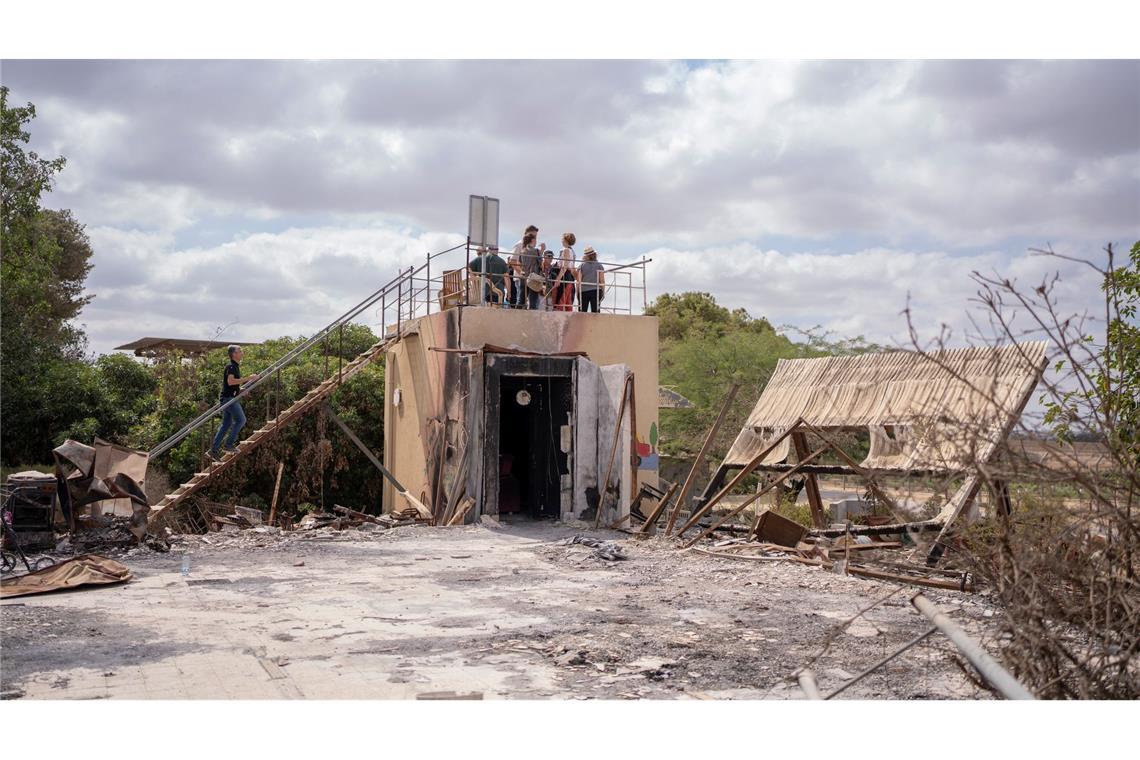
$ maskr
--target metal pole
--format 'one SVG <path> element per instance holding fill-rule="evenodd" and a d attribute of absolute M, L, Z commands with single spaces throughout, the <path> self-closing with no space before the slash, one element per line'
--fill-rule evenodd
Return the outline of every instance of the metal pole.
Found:
<path fill-rule="evenodd" d="M 646 263 L 644 253 L 642 256 L 641 272 L 642 280 L 643 306 L 643 315 L 647 307 L 646 275 Z"/>
<path fill-rule="evenodd" d="M 370 449 L 355 434 L 334 411 L 327 401 L 324 405 L 325 412 L 366 457 L 392 484 L 401 493 L 407 491 L 394 476 L 380 461 Z"/>
<path fill-rule="evenodd" d="M 466 261 L 462 279 L 464 292 L 464 304 L 468 306 L 470 305 L 468 279 L 469 275 L 470 255 L 470 248 L 471 240 L 469 235 L 466 240 Z"/>
<path fill-rule="evenodd" d="M 814 674 L 809 670 L 802 670 L 798 676 L 798 683 L 808 699 L 815 700 L 822 700 Z"/>
<path fill-rule="evenodd" d="M 962 629 L 949 619 L 947 615 L 921 594 L 916 594 L 911 600 L 912 604 L 926 617 L 948 638 L 979 672 L 985 680 L 1007 699 L 1035 700 L 1034 696 L 1007 671 L 994 660 Z"/>
<path fill-rule="evenodd" d="M 924 640 L 939 629 L 932 627 L 911 640 L 898 650 L 880 660 L 829 693 L 824 699 L 829 700 L 836 696 L 865 677 L 904 653 Z"/>

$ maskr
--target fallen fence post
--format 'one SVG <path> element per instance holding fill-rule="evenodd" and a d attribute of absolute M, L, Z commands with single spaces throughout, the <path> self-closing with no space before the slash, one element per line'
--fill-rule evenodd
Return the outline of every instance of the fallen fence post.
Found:
<path fill-rule="evenodd" d="M 921 594 L 916 594 L 911 600 L 912 604 L 940 630 L 948 638 L 979 672 L 985 680 L 1007 699 L 1034 700 L 1034 696 L 1007 671 L 983 650 L 981 646 L 934 604 Z"/>

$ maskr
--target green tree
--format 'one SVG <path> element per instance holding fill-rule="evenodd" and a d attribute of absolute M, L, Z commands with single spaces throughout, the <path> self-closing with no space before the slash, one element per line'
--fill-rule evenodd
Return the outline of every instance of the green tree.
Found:
<path fill-rule="evenodd" d="M 1069 366 L 1079 377 L 1075 387 L 1055 394 L 1046 401 L 1045 421 L 1060 440 L 1066 441 L 1089 437 L 1106 441 L 1112 450 L 1126 457 L 1125 464 L 1134 471 L 1140 468 L 1140 324 L 1137 317 L 1140 304 L 1140 240 L 1131 247 L 1128 260 L 1121 266 L 1115 264 L 1112 246 L 1108 246 L 1109 264 L 1104 270 L 1101 288 L 1105 298 L 1106 326 L 1104 343 L 1098 346 L 1092 336 L 1085 336 L 1078 342 L 1088 345 L 1095 356 L 1093 361 L 1081 361 L 1089 357 L 1078 354 L 1067 344 L 1054 368 L 1057 373 Z"/>
<path fill-rule="evenodd" d="M 381 476 L 362 455 L 320 411 L 314 411 L 286 427 L 210 487 L 207 496 L 218 501 L 233 498 L 252 504 L 271 498 L 277 462 L 286 462 L 279 513 L 287 515 L 302 502 L 331 505 L 333 500 L 345 505 L 373 509 L 380 503 Z M 130 446 L 149 448 L 216 403 L 227 355 L 221 348 L 193 360 L 170 355 L 151 366 L 156 385 L 149 395 L 153 402 L 129 433 Z M 306 351 L 276 377 L 270 377 L 242 402 L 248 419 L 243 438 L 332 374 L 377 341 L 368 326 L 347 325 L 343 333 Z M 335 391 L 331 401 L 338 414 L 375 453 L 383 451 L 384 366 L 376 362 Z M 220 416 L 151 464 L 167 472 L 172 483 L 181 483 L 204 465 L 203 454 L 220 420 Z M 243 373 L 258 372 L 305 340 L 303 336 L 278 338 L 244 348 Z"/>
<path fill-rule="evenodd" d="M 666 455 L 691 456 L 698 450 L 711 420 L 715 418 L 731 384 L 736 381 L 742 385 L 724 425 L 714 442 L 714 453 L 724 455 L 744 422 L 753 404 L 780 358 L 791 358 L 804 355 L 803 349 L 775 331 L 767 319 L 753 318 L 743 309 L 731 310 L 718 304 L 712 295 L 700 291 L 677 294 L 662 294 L 646 310 L 659 319 L 659 379 L 661 384 L 674 389 L 694 403 L 694 409 L 661 410 L 662 450 Z"/>
<path fill-rule="evenodd" d="M 87 336 L 72 321 L 91 299 L 82 293 L 93 253 L 82 225 L 68 212 L 41 209 L 41 196 L 51 189 L 54 177 L 64 166 L 65 158 L 45 159 L 25 148 L 31 137 L 26 127 L 36 115 L 34 106 L 8 107 L 8 89 L 0 86 L 0 183 L 2 250 L 0 258 L 0 411 L 5 429 L 0 454 L 6 464 L 49 461 L 52 445 L 62 431 L 89 427 L 87 409 L 75 399 L 86 397 L 85 389 L 98 387 L 91 368 L 82 362 Z"/>

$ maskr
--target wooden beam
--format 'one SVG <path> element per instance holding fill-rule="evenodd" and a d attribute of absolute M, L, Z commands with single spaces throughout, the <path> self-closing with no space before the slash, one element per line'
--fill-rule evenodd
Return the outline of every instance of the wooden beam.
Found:
<path fill-rule="evenodd" d="M 769 491 L 775 488 L 784 480 L 794 474 L 794 469 L 784 473 L 751 496 L 719 520 L 686 544 L 686 546 L 691 546 L 702 538 L 708 535 Z M 827 451 L 827 447 L 823 447 L 812 453 L 804 460 L 805 464 L 813 460 Z M 756 530 L 755 521 L 750 534 Z"/>
<path fill-rule="evenodd" d="M 274 525 L 275 518 L 284 463 L 282 460 L 279 464 L 276 475 L 275 484 L 272 496 L 270 514 L 269 513 L 268 523 L 270 526 Z"/>
<path fill-rule="evenodd" d="M 810 535 L 816 537 L 825 537 L 832 538 L 841 537 L 848 533 L 852 535 L 896 535 L 910 533 L 929 532 L 941 530 L 943 526 L 940 521 L 923 521 L 917 522 L 877 526 L 860 526 L 854 525 L 849 528 L 819 529 L 811 531 Z"/>
<path fill-rule="evenodd" d="M 433 515 L 420 500 L 416 499 L 410 492 L 401 485 L 395 477 L 380 461 L 375 455 L 336 414 L 331 405 L 327 401 L 323 404 L 328 415 L 341 429 L 346 435 L 381 473 L 416 510 L 421 516 L 427 519 L 434 519 Z"/>
<path fill-rule="evenodd" d="M 437 443 L 439 447 L 435 484 L 432 490 L 432 510 L 438 522 L 444 522 L 446 508 L 444 486 L 444 472 L 446 464 L 447 436 L 447 430 L 450 420 L 444 411 L 437 438 Z"/>
<path fill-rule="evenodd" d="M 636 385 L 635 377 L 631 372 L 629 379 L 630 387 L 629 391 L 630 437 L 630 491 L 631 497 L 639 491 L 639 468 L 640 460 L 637 449 Z"/>
<path fill-rule="evenodd" d="M 742 468 L 732 480 L 695 512 L 681 529 L 677 531 L 677 535 L 681 536 L 707 513 L 745 477 L 758 465 L 786 438 L 800 427 L 802 417 L 787 430 L 780 435 L 767 447 Z"/>
<path fill-rule="evenodd" d="M 831 439 L 821 430 L 805 422 L 805 426 L 813 433 L 823 441 L 861 477 L 876 497 L 887 506 L 890 511 L 897 516 L 900 511 L 896 502 L 880 488 L 872 474 L 867 470 L 859 465 Z"/>
<path fill-rule="evenodd" d="M 466 483 L 472 447 L 469 441 L 465 443 L 455 477 L 447 499 L 444 521 L 444 525 L 449 524 L 450 520 L 454 515 L 460 500 L 466 490 Z"/>
<path fill-rule="evenodd" d="M 942 580 L 926 577 L 912 576 L 885 572 L 863 567 L 848 565 L 845 571 L 850 575 L 878 580 L 884 580 L 926 587 L 967 592 L 974 592 L 974 586 L 967 573 L 963 573 L 959 580 Z"/>
<path fill-rule="evenodd" d="M 732 383 L 718 415 L 707 434 L 684 482 L 676 504 L 670 513 L 663 533 L 668 536 L 673 530 L 679 511 L 686 502 L 694 485 L 696 473 L 703 463 L 713 440 L 724 421 L 735 397 L 740 387 L 739 383 Z"/>
<path fill-rule="evenodd" d="M 823 528 L 827 523 L 824 512 L 816 474 L 806 473 L 804 477 L 808 501 L 811 511 L 814 528 Z M 792 435 L 792 440 L 799 462 L 803 461 L 808 455 L 808 450 L 805 433 L 797 432 Z"/>
<path fill-rule="evenodd" d="M 622 395 L 617 420 L 614 431 L 614 439 L 606 475 L 603 487 L 599 494 L 599 500 L 595 518 L 594 529 L 598 529 L 600 524 L 618 446 L 621 439 L 620 430 L 624 417 L 629 387 L 632 381 L 632 375 L 628 375 L 622 387 Z M 620 508 L 620 492 L 618 502 Z"/>

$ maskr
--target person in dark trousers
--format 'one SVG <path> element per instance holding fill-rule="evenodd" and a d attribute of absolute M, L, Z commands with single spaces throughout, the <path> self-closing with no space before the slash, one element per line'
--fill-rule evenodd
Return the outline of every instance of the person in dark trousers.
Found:
<path fill-rule="evenodd" d="M 512 287 L 511 302 L 514 308 L 524 308 L 526 301 L 526 288 L 521 257 L 527 246 L 526 241 L 526 236 L 533 235 L 536 241 L 539 229 L 533 224 L 527 227 L 523 234 L 523 239 L 516 243 L 508 260 L 508 264 L 512 272 Z"/>
<path fill-rule="evenodd" d="M 232 452 L 236 445 L 239 433 L 246 423 L 246 418 L 240 401 L 235 401 L 224 409 L 221 424 L 213 440 L 209 453 L 210 458 L 217 461 L 221 458 L 221 446 L 228 432 L 225 448 L 227 452 Z M 240 346 L 230 345 L 227 349 L 229 361 L 224 370 L 219 403 L 224 404 L 237 396 L 242 384 L 240 365 L 243 354 Z M 255 372 L 245 380 L 251 382 L 259 377 Z"/>
<path fill-rule="evenodd" d="M 500 256 L 497 248 L 493 247 L 482 258 L 481 272 L 485 281 L 484 294 L 484 302 L 499 305 L 503 304 L 507 285 L 508 264 Z"/>
<path fill-rule="evenodd" d="M 527 233 L 522 240 L 524 247 L 520 257 L 523 283 L 526 293 L 526 308 L 533 310 L 542 308 L 545 291 L 545 279 L 542 274 L 541 267 L 542 254 L 545 246 L 535 247 L 536 236 L 532 233 Z"/>
<path fill-rule="evenodd" d="M 577 277 L 581 301 L 580 312 L 592 311 L 596 314 L 599 310 L 599 300 L 605 284 L 603 265 L 597 261 L 597 255 L 593 247 L 589 246 L 583 252 L 583 260 L 577 271 Z"/>
<path fill-rule="evenodd" d="M 576 241 L 576 235 L 568 232 L 562 236 L 562 248 L 558 258 L 555 263 L 555 272 L 553 278 L 552 295 L 550 300 L 553 310 L 568 312 L 573 311 L 575 287 L 577 276 L 574 264 L 574 252 L 572 247 Z"/>

